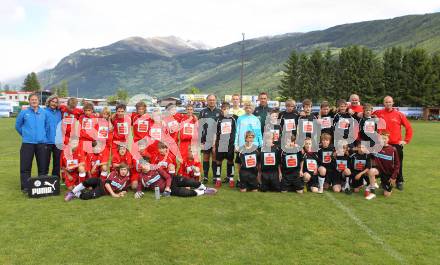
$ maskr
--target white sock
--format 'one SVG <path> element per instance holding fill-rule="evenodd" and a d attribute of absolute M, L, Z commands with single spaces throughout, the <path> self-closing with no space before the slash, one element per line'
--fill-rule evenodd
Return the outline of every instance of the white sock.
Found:
<path fill-rule="evenodd" d="M 106 171 L 102 171 L 101 174 L 101 176 L 105 176 L 104 177 L 108 175 L 108 172 Z"/>
<path fill-rule="evenodd" d="M 221 176 L 221 166 L 217 166 L 216 175 L 217 176 Z"/>
<path fill-rule="evenodd" d="M 82 178 L 86 176 L 86 173 L 85 172 L 81 172 L 80 174 L 79 172 L 79 177 L 83 177 Z"/>
<path fill-rule="evenodd" d="M 202 183 L 201 184 L 196 190 L 204 190 L 202 191 L 206 190 L 206 186 Z"/>
<path fill-rule="evenodd" d="M 81 191 L 85 189 L 84 185 L 81 183 L 77 185 L 77 187 L 76 185 L 72 191 L 72 193 L 74 193 L 77 198 L 78 196 L 78 199 L 81 193 Z"/>
<path fill-rule="evenodd" d="M 197 190 L 193 190 L 197 193 L 197 196 L 200 196 L 204 194 L 204 190 L 203 190 L 195 189 Z"/>
<path fill-rule="evenodd" d="M 346 182 L 345 187 L 348 188 L 350 187 L 349 177 L 346 177 Z"/>
<path fill-rule="evenodd" d="M 231 168 L 231 176 L 234 176 L 235 170 L 235 166 L 234 164 Z"/>
<path fill-rule="evenodd" d="M 324 185 L 325 178 L 323 177 L 318 177 L 319 184 L 319 188 L 322 189 Z"/>

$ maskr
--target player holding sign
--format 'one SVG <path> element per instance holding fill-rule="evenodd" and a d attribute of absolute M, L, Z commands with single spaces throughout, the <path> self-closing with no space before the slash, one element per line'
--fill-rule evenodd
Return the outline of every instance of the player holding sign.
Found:
<path fill-rule="evenodd" d="M 113 154 L 117 153 L 119 144 L 123 144 L 128 145 L 128 139 L 130 131 L 131 124 L 131 120 L 130 116 L 126 114 L 126 105 L 122 104 L 120 104 L 116 106 L 116 113 L 113 118 L 112 124 L 114 129 L 113 134 L 112 150 L 112 154 Z"/>
<path fill-rule="evenodd" d="M 356 152 L 350 156 L 349 165 L 352 174 L 351 177 L 351 183 L 355 193 L 358 193 L 363 186 L 364 182 L 369 183 L 368 174 L 369 170 L 371 167 L 371 159 L 369 154 L 367 154 L 366 146 L 361 143 L 357 141 Z M 365 112 L 365 107 L 364 110 Z"/>
<path fill-rule="evenodd" d="M 304 182 L 301 178 L 301 174 L 300 173 L 303 156 L 299 146 L 295 142 L 296 138 L 295 135 L 291 135 L 291 137 L 287 141 L 287 143 L 283 150 L 281 154 L 282 175 L 281 186 L 281 191 L 284 192 L 290 191 L 294 191 L 298 193 L 303 193 L 304 186 Z"/>
<path fill-rule="evenodd" d="M 341 184 L 340 180 L 337 176 L 335 168 L 334 152 L 334 148 L 332 144 L 332 139 L 331 135 L 327 133 L 323 133 L 321 136 L 321 147 L 318 152 L 319 157 L 320 161 L 320 166 L 318 170 L 321 175 L 325 175 L 325 179 L 324 188 L 326 189 L 331 186 L 334 192 L 340 192 L 341 188 Z"/>
<path fill-rule="evenodd" d="M 214 149 L 216 153 L 216 162 L 217 166 L 215 174 L 216 178 L 216 183 L 220 182 L 222 163 L 225 158 L 227 161 L 227 175 L 223 182 L 223 183 L 234 182 L 234 144 L 236 128 L 236 120 L 229 113 L 230 104 L 227 102 L 223 102 L 221 106 L 221 114 L 217 121 L 216 128 L 216 135 Z"/>
<path fill-rule="evenodd" d="M 348 144 L 346 141 L 342 140 L 337 143 L 335 157 L 336 170 L 335 179 L 335 183 L 344 183 L 342 190 L 347 194 L 351 194 L 350 184 L 350 180 L 351 172 L 348 166 L 349 156 L 349 149 Z"/>
<path fill-rule="evenodd" d="M 194 113 L 194 109 L 193 105 L 186 105 L 186 114 L 177 114 L 180 121 L 180 129 L 179 136 L 180 140 L 179 147 L 180 153 L 184 162 L 190 155 L 187 150 L 191 150 L 195 153 L 191 156 L 198 156 L 196 145 L 197 145 L 198 135 L 198 120 Z"/>
<path fill-rule="evenodd" d="M 335 115 L 333 119 L 334 141 L 335 143 L 340 140 L 345 140 L 351 143 L 356 139 L 358 133 L 353 130 L 357 129 L 355 125 L 356 120 L 352 116 L 352 115 L 348 113 L 347 108 L 347 102 L 343 99 L 337 100 L 337 105 L 338 111 Z"/>
<path fill-rule="evenodd" d="M 296 135 L 298 118 L 299 114 L 296 110 L 296 103 L 294 100 L 290 99 L 285 102 L 286 110 L 282 112 L 279 113 L 280 125 L 282 132 L 282 136 L 285 135 L 289 132 L 293 135 Z"/>
<path fill-rule="evenodd" d="M 241 163 L 239 174 L 240 179 L 239 186 L 241 192 L 245 192 L 249 191 L 258 192 L 258 183 L 259 161 L 259 157 L 258 146 L 254 144 L 255 134 L 251 131 L 247 131 L 245 134 L 245 144 L 241 147 L 239 151 L 239 155 Z"/>
<path fill-rule="evenodd" d="M 147 136 L 150 128 L 151 120 L 150 116 L 147 113 L 147 106 L 145 102 L 139 101 L 141 102 L 136 103 L 135 108 L 136 106 L 136 112 L 131 113 L 131 118 L 133 129 L 133 142 L 136 143 L 140 140 L 142 139 L 146 139 Z"/>
<path fill-rule="evenodd" d="M 271 191 L 280 192 L 280 177 L 281 173 L 280 162 L 280 151 L 279 147 L 274 144 L 274 134 L 270 132 L 266 132 L 264 135 L 264 143 L 261 149 L 260 156 L 259 160 L 261 164 L 260 168 L 261 170 L 261 185 L 260 189 L 262 192 Z"/>
<path fill-rule="evenodd" d="M 306 138 L 304 142 L 304 152 L 303 159 L 301 163 L 301 167 L 300 174 L 303 178 L 304 182 L 306 182 L 309 190 L 315 193 L 323 193 L 323 187 L 325 179 L 325 175 L 318 177 L 319 173 L 318 174 L 319 160 L 318 153 L 312 151 L 312 141 L 310 138 Z"/>

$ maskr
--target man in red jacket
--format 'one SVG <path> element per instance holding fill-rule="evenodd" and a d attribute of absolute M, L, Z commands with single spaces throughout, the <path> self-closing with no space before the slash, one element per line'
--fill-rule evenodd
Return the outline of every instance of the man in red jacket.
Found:
<path fill-rule="evenodd" d="M 403 169 L 403 147 L 411 141 L 413 133 L 411 125 L 403 113 L 393 108 L 393 98 L 390 96 L 386 96 L 384 99 L 384 109 L 373 112 L 373 116 L 374 115 L 384 120 L 386 124 L 386 131 L 390 132 L 389 140 L 389 144 L 395 147 L 399 156 L 400 160 L 400 168 L 399 172 L 397 176 L 396 185 L 397 189 L 403 190 L 403 183 L 404 181 L 402 169 Z M 402 139 L 401 128 L 403 125 L 405 128 L 405 137 L 403 141 Z"/>

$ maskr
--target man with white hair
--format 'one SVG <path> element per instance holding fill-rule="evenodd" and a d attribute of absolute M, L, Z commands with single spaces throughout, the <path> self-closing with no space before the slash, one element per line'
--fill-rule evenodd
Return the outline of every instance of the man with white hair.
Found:
<path fill-rule="evenodd" d="M 356 94 L 352 94 L 349 99 L 350 103 L 348 110 L 351 115 L 352 115 L 355 113 L 363 113 L 363 107 L 360 102 L 360 97 Z"/>
<path fill-rule="evenodd" d="M 403 190 L 403 183 L 404 181 L 402 169 L 403 169 L 403 151 L 404 145 L 408 144 L 411 141 L 413 133 L 411 125 L 403 113 L 393 108 L 393 98 L 390 96 L 386 96 L 384 99 L 384 109 L 373 112 L 373 115 L 375 115 L 379 118 L 381 118 L 385 121 L 386 125 L 386 131 L 390 132 L 389 139 L 389 144 L 395 147 L 400 158 L 400 169 L 399 173 L 397 177 L 396 186 L 398 190 Z M 405 126 L 405 137 L 403 141 L 402 137 L 401 126 Z"/>
<path fill-rule="evenodd" d="M 60 176 L 61 149 L 58 148 L 56 144 L 62 144 L 61 129 L 61 125 L 58 127 L 61 121 L 62 117 L 61 111 L 58 108 L 59 103 L 59 99 L 56 95 L 49 96 L 46 101 L 46 106 L 45 110 L 48 122 L 47 133 L 47 164 L 48 166 L 52 155 L 52 165 L 53 163 L 52 172 L 52 176 Z"/>

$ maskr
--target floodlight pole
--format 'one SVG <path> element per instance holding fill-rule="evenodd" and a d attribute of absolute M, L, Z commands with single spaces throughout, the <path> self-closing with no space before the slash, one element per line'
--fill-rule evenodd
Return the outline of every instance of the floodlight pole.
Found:
<path fill-rule="evenodd" d="M 242 33 L 241 54 L 241 76 L 240 97 L 240 105 L 242 104 L 242 100 L 243 86 L 243 81 L 244 63 L 244 47 L 245 33 Z"/>

